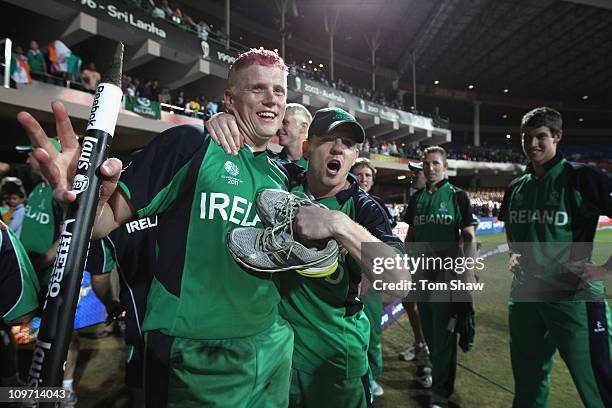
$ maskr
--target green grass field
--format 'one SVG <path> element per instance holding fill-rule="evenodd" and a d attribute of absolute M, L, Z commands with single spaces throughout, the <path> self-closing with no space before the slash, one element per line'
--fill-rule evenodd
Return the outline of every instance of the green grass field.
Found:
<path fill-rule="evenodd" d="M 450 401 L 462 407 L 511 407 L 514 387 L 511 369 L 507 323 L 507 308 L 506 304 L 510 282 L 510 274 L 507 270 L 507 253 L 500 253 L 487 260 L 487 268 L 506 273 L 489 273 L 480 276 L 483 281 L 495 287 L 500 297 L 494 301 L 488 294 L 485 301 L 475 303 L 477 332 L 473 350 L 468 353 L 459 352 L 455 395 Z M 429 391 L 420 389 L 415 382 L 416 363 L 398 360 L 398 354 L 414 342 L 406 314 L 400 317 L 383 332 L 383 355 L 384 363 L 383 374 L 380 382 L 386 393 L 375 401 L 376 407 L 394 408 L 399 407 L 427 407 L 429 402 Z M 565 365 L 557 353 L 553 368 L 549 403 L 550 407 L 577 408 L 583 406 Z M 593 255 L 593 261 L 600 264 L 606 261 L 612 252 L 612 230 L 600 230 L 596 236 L 596 249 Z M 505 242 L 504 234 L 491 234 L 477 237 L 484 250 L 494 247 Z M 612 293 L 610 285 L 607 281 L 608 293 Z"/>

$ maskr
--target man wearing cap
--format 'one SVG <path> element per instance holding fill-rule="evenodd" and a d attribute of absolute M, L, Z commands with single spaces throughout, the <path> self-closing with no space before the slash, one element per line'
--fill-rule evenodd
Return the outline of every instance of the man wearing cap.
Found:
<path fill-rule="evenodd" d="M 362 243 L 371 242 L 402 243 L 392 234 L 386 213 L 377 202 L 359 188 L 359 183 L 349 172 L 358 155 L 358 144 L 364 142 L 365 132 L 353 116 L 339 108 L 327 108 L 316 112 L 309 129 L 305 155 L 308 160 L 308 170 L 294 177 L 292 193 L 306 197 L 328 208 L 313 206 L 301 206 L 294 222 L 294 232 L 298 238 L 311 242 L 329 238 L 335 238 L 349 253 L 340 255 L 338 269 L 327 278 L 315 279 L 291 273 L 279 273 L 281 296 L 280 313 L 292 326 L 295 333 L 290 400 L 291 407 L 317 407 L 321 406 L 360 407 L 371 406 L 367 353 L 370 326 L 357 292 L 362 272 L 371 281 L 380 281 L 379 284 L 411 278 L 395 268 L 375 276 L 371 269 L 361 267 L 376 257 L 394 257 L 396 253 L 390 246 L 382 245 L 361 247 Z M 405 296 L 406 290 L 390 290 L 395 296 Z"/>
<path fill-rule="evenodd" d="M 408 165 L 410 172 L 411 170 L 410 188 L 409 192 L 410 197 L 415 194 L 419 190 L 425 188 L 426 184 L 426 180 L 425 176 L 423 172 L 423 162 L 409 162 Z"/>
<path fill-rule="evenodd" d="M 32 154 L 33 146 L 25 145 L 16 146 L 16 151 L 29 154 L 26 162 L 35 176 L 42 177 L 41 182 L 34 187 L 27 200 L 20 238 L 26 251 L 32 262 L 41 282 L 48 282 L 51 272 L 56 250 L 55 244 L 60 232 L 61 223 L 63 219 L 63 210 L 53 199 L 51 187 L 41 174 L 39 163 Z M 55 139 L 49 138 L 49 141 L 61 152 L 60 142 Z"/>

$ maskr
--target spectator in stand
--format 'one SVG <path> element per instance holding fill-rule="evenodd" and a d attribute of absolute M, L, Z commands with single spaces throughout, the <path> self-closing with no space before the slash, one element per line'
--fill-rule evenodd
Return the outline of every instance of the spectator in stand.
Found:
<path fill-rule="evenodd" d="M 206 97 L 202 95 L 202 96 L 199 97 L 199 102 L 200 106 L 199 113 L 202 115 L 200 116 L 206 120 L 207 112 L 206 108 L 207 102 Z"/>
<path fill-rule="evenodd" d="M 166 17 L 166 15 L 163 9 L 154 5 L 154 6 L 151 12 L 151 15 L 155 18 L 165 19 Z"/>
<path fill-rule="evenodd" d="M 183 28 L 187 29 L 191 28 L 196 29 L 196 25 L 197 26 L 193 19 L 188 15 L 186 13 L 182 13 L 181 11 L 182 17 L 182 22 L 184 27 Z"/>
<path fill-rule="evenodd" d="M 186 28 L 183 19 L 183 13 L 182 13 L 180 8 L 176 7 L 173 11 L 172 9 L 172 16 L 171 18 L 172 22 L 182 28 Z"/>
<path fill-rule="evenodd" d="M 100 73 L 96 69 L 95 62 L 90 62 L 88 68 L 84 69 L 81 74 L 81 79 L 86 90 L 95 90 L 97 86 L 101 81 L 101 77 Z"/>
<path fill-rule="evenodd" d="M 173 105 L 181 107 L 183 107 L 185 106 L 187 102 L 185 97 L 184 95 L 184 91 L 180 91 L 178 96 L 175 99 Z"/>
<path fill-rule="evenodd" d="M 398 149 L 397 142 L 392 142 L 390 143 L 389 144 L 389 154 L 392 156 L 396 156 L 396 157 L 400 156 Z"/>
<path fill-rule="evenodd" d="M 158 101 L 158 97 L 160 92 L 159 83 L 159 81 L 157 80 L 153 80 L 151 84 L 150 91 L 151 89 L 151 95 L 150 99 L 154 101 Z"/>
<path fill-rule="evenodd" d="M 137 97 L 142 98 L 146 98 L 150 100 L 152 99 L 152 81 L 150 80 L 146 80 L 143 85 L 143 83 L 142 83 L 137 87 L 136 92 Z"/>
<path fill-rule="evenodd" d="M 158 8 L 154 0 L 132 0 L 136 3 L 136 7 L 139 7 L 148 14 L 151 14 Z"/>
<path fill-rule="evenodd" d="M 375 154 L 380 153 L 380 143 L 377 137 L 375 136 L 372 137 L 371 149 L 370 151 Z"/>
<path fill-rule="evenodd" d="M 8 181 L 3 184 L 2 189 L 2 196 L 8 207 L 7 211 L 2 216 L 2 221 L 10 227 L 18 238 L 21 234 L 21 228 L 25 211 L 24 201 L 25 195 L 22 186 L 17 184 L 15 181 Z"/>
<path fill-rule="evenodd" d="M 173 13 L 173 11 L 170 5 L 169 4 L 168 0 L 162 0 L 161 4 L 161 8 L 165 15 L 165 18 L 168 19 L 172 19 Z"/>
<path fill-rule="evenodd" d="M 219 109 L 218 103 L 212 98 L 211 98 L 206 107 L 208 114 L 209 115 L 211 116 L 217 113 L 218 113 Z"/>
<path fill-rule="evenodd" d="M 391 217 L 391 221 L 396 224 L 398 220 L 399 214 L 399 212 L 396 205 L 394 204 L 392 204 L 389 210 L 389 213 Z"/>
<path fill-rule="evenodd" d="M 33 78 L 36 79 L 44 78 L 44 76 L 47 72 L 47 67 L 44 55 L 42 53 L 39 48 L 37 41 L 33 40 L 30 43 L 30 48 L 27 54 L 27 60 L 30 67 L 30 73 Z"/>
<path fill-rule="evenodd" d="M 169 88 L 165 87 L 164 86 L 158 96 L 158 101 L 161 103 L 168 104 L 172 104 L 172 101 L 170 93 Z"/>
<path fill-rule="evenodd" d="M 384 142 L 380 144 L 379 149 L 379 153 L 385 155 L 389 155 L 389 148 L 387 143 L 385 142 Z"/>
<path fill-rule="evenodd" d="M 190 116 L 196 117 L 199 115 L 197 115 L 200 109 L 200 105 L 196 98 L 191 98 L 189 102 L 185 105 L 185 113 Z"/>
<path fill-rule="evenodd" d="M 23 55 L 23 48 L 20 46 L 16 46 L 13 53 L 12 52 L 10 67 L 10 78 L 16 83 L 24 83 L 31 84 L 30 69 L 26 56 Z"/>
<path fill-rule="evenodd" d="M 181 10 L 179 8 L 175 8 L 173 9 L 171 18 L 172 22 L 178 25 L 182 25 L 183 23 L 183 18 Z"/>
<path fill-rule="evenodd" d="M 140 81 L 139 80 L 135 78 L 134 80 L 129 82 L 128 86 L 127 93 L 128 98 L 132 101 L 137 97 L 137 89 L 140 85 Z"/>
<path fill-rule="evenodd" d="M 68 57 L 72 52 L 63 42 L 59 40 L 55 40 L 48 45 L 48 58 L 51 63 L 50 68 L 50 72 L 51 74 L 65 79 L 67 77 L 68 67 Z"/>
<path fill-rule="evenodd" d="M 82 60 L 79 56 L 71 52 L 67 58 L 67 67 L 66 76 L 67 80 L 74 82 L 80 82 L 81 78 L 81 74 Z"/>
<path fill-rule="evenodd" d="M 206 22 L 202 20 L 200 20 L 196 27 L 197 34 L 200 39 L 204 41 L 207 41 L 210 30 L 210 28 Z"/>
<path fill-rule="evenodd" d="M 369 155 L 370 151 L 370 144 L 369 139 L 366 138 L 364 142 L 361 146 L 360 153 L 360 155 L 365 156 Z"/>
<path fill-rule="evenodd" d="M 130 85 L 131 79 L 131 77 L 125 74 L 122 74 L 121 88 L 124 95 L 127 95 L 128 93 L 128 89 Z"/>

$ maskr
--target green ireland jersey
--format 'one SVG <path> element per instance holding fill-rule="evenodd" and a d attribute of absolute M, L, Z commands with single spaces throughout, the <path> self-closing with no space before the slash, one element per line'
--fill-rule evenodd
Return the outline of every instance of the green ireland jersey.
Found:
<path fill-rule="evenodd" d="M 336 378 L 351 378 L 363 376 L 368 370 L 367 352 L 370 324 L 362 310 L 363 306 L 358 296 L 358 285 L 361 279 L 361 270 L 357 262 L 349 255 L 340 255 L 338 268 L 333 274 L 325 278 L 308 278 L 293 272 L 280 273 L 281 295 L 280 313 L 293 327 L 295 335 L 293 359 L 293 368 L 312 374 L 325 375 Z M 370 231 L 374 236 L 384 242 L 402 243 L 399 239 L 392 234 L 387 216 L 378 203 L 362 190 L 353 176 L 349 176 L 350 187 L 334 196 L 316 200 L 331 210 L 341 211 Z M 308 194 L 304 186 L 300 185 L 291 190 L 298 195 Z"/>
<path fill-rule="evenodd" d="M 45 58 L 39 50 L 35 51 L 30 49 L 27 54 L 28 65 L 29 65 L 32 72 L 41 74 L 44 73 Z"/>
<path fill-rule="evenodd" d="M 292 163 L 297 165 L 304 169 L 308 169 L 308 159 L 302 155 L 298 160 L 288 160 L 284 150 L 279 153 L 278 157 L 282 160 L 283 163 Z"/>
<path fill-rule="evenodd" d="M 569 297 L 574 298 L 583 294 L 590 296 L 601 296 L 603 289 L 601 282 L 594 282 L 582 289 L 577 289 L 579 283 L 577 277 L 563 266 L 566 262 L 591 259 L 591 245 L 584 245 L 593 241 L 598 221 L 600 215 L 612 216 L 612 179 L 596 168 L 585 164 L 568 162 L 559 154 L 544 165 L 546 172 L 542 177 L 537 177 L 530 165 L 524 174 L 511 182 L 506 191 L 500 210 L 499 219 L 504 221 L 508 240 L 513 243 L 540 243 L 536 245 L 519 244 L 514 246 L 520 251 L 529 251 L 521 257 L 522 272 L 513 276 L 513 292 L 515 293 L 527 282 L 537 282 L 541 290 L 556 291 L 561 298 Z"/>
<path fill-rule="evenodd" d="M 255 335 L 271 327 L 277 317 L 280 297 L 272 274 L 257 273 L 241 268 L 233 259 L 227 247 L 227 235 L 235 227 L 262 226 L 255 210 L 254 200 L 257 192 L 263 189 L 287 189 L 287 176 L 267 152 L 255 153 L 247 146 L 243 147 L 237 156 L 229 156 L 206 135 L 202 127 L 192 126 L 178 126 L 163 132 L 141 152 L 134 155 L 122 175 L 120 186 L 136 212 L 136 219 L 158 215 L 157 260 L 153 266 L 153 279 L 147 301 L 147 309 L 143 327 L 144 331 L 159 330 L 165 335 L 195 339 L 222 339 Z"/>
<path fill-rule="evenodd" d="M 0 316 L 7 321 L 11 321 L 37 309 L 38 305 L 38 294 L 40 290 L 38 279 L 31 263 L 20 241 L 10 229 L 4 231 L 0 231 Z"/>
<path fill-rule="evenodd" d="M 62 219 L 62 211 L 58 204 L 53 201 L 52 188 L 47 183 L 39 183 L 33 190 L 29 197 L 25 210 L 20 238 L 23 245 L 30 257 L 37 256 L 46 253 L 59 235 Z M 52 270 L 52 264 L 48 268 L 43 271 L 39 271 L 41 285 L 46 287 Z"/>
<path fill-rule="evenodd" d="M 46 252 L 57 237 L 58 227 L 62 220 L 57 218 L 58 213 L 55 207 L 52 194 L 52 188 L 47 183 L 39 183 L 33 190 L 28 199 L 23 220 L 22 229 L 21 240 L 27 252 L 32 253 L 41 254 Z"/>
<path fill-rule="evenodd" d="M 472 213 L 469 197 L 466 192 L 452 185 L 448 180 L 444 179 L 436 185 L 436 190 L 432 192 L 427 187 L 420 190 L 411 196 L 404 221 L 409 224 L 411 231 L 416 242 L 459 242 L 461 229 L 470 226 L 477 226 L 478 220 Z"/>

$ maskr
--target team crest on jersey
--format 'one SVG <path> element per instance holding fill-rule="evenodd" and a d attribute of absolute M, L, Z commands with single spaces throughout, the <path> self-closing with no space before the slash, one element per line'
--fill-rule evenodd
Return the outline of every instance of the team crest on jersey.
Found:
<path fill-rule="evenodd" d="M 45 208 L 46 198 L 43 198 L 38 206 L 39 209 L 44 210 Z"/>
<path fill-rule="evenodd" d="M 228 184 L 233 185 L 238 185 L 243 181 L 235 177 L 240 173 L 239 169 L 236 164 L 230 161 L 226 161 L 224 165 L 225 172 L 226 171 L 230 176 L 223 175 L 222 178 L 226 179 Z"/>
<path fill-rule="evenodd" d="M 448 207 L 446 202 L 441 202 L 439 208 L 439 212 L 448 212 Z"/>
<path fill-rule="evenodd" d="M 560 204 L 560 196 L 559 192 L 555 191 L 552 191 L 548 199 L 544 205 L 557 206 Z"/>
<path fill-rule="evenodd" d="M 226 161 L 225 165 L 224 163 L 224 168 L 228 174 L 229 173 L 232 176 L 236 176 L 239 174 L 239 170 L 237 166 L 232 162 L 230 161 Z"/>
<path fill-rule="evenodd" d="M 416 207 L 418 209 L 416 210 L 421 210 L 423 207 L 423 203 L 418 203 Z"/>

